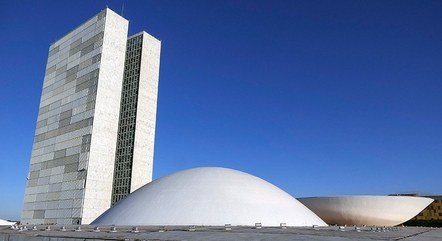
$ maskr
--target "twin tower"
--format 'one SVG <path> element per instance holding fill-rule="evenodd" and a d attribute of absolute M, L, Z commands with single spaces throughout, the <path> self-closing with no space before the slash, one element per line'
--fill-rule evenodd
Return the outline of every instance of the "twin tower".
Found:
<path fill-rule="evenodd" d="M 152 180 L 152 173 L 161 42 L 145 32 L 128 37 L 128 21 L 109 9 L 105 9 L 51 45 L 49 51 L 27 181 L 21 223 L 40 224 L 88 224 L 115 203 L 133 191 Z"/>

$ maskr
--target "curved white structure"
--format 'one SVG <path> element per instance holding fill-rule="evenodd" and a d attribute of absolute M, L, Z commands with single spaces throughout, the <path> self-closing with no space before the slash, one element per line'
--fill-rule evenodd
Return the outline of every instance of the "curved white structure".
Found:
<path fill-rule="evenodd" d="M 298 198 L 298 200 L 313 211 L 327 223 L 332 224 L 344 225 L 391 226 L 398 225 L 407 221 L 415 216 L 426 207 L 434 201 L 430 198 L 403 196 L 338 196 L 334 197 L 322 197 Z"/>
<path fill-rule="evenodd" d="M 158 179 L 138 189 L 97 218 L 92 224 L 99 225 L 192 225 L 219 226 L 227 224 L 252 226 L 259 222 L 264 226 L 279 226 L 282 222 L 289 226 L 308 226 L 315 225 L 326 226 L 325 222 L 290 195 L 277 187 L 257 177 L 238 171 L 230 169 L 213 167 L 187 169 Z"/>
<path fill-rule="evenodd" d="M 14 222 L 12 222 L 0 219 L 0 226 L 10 226 L 16 223 Z"/>

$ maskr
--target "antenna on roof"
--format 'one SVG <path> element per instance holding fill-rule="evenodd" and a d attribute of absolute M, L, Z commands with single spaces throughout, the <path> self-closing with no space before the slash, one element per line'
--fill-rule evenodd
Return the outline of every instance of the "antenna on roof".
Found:
<path fill-rule="evenodd" d="M 122 5 L 121 16 L 124 17 L 124 0 L 122 1 Z"/>

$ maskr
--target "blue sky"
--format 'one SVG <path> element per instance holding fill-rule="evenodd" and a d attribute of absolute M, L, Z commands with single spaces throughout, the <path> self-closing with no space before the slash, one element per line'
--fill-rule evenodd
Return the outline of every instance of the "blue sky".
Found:
<path fill-rule="evenodd" d="M 440 181 L 442 166 L 442 1 L 233 1 L 166 1 L 125 1 L 124 15 L 130 22 L 130 34 L 145 30 L 162 41 L 162 48 L 154 170 L 154 179 L 182 169 L 203 166 L 221 166 L 241 170 L 263 178 L 296 196 L 359 194 L 387 194 L 401 192 L 442 193 Z M 1 45 L 0 50 L 0 131 L 0 218 L 19 219 L 49 45 L 107 6 L 121 14 L 122 1 L 95 1 L 2 1 L 0 8 Z"/>

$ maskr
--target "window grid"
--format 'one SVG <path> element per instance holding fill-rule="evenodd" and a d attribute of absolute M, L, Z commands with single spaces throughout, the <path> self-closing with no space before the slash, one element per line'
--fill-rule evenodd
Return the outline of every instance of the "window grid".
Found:
<path fill-rule="evenodd" d="M 112 196 L 112 206 L 130 193 L 132 166 L 133 162 L 134 142 L 136 122 L 136 116 L 138 96 L 139 79 L 141 59 L 142 39 L 142 34 L 128 40 L 127 46 L 124 75 L 119 121 L 117 145 Z"/>

